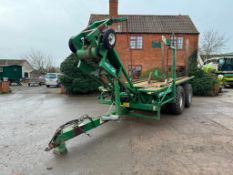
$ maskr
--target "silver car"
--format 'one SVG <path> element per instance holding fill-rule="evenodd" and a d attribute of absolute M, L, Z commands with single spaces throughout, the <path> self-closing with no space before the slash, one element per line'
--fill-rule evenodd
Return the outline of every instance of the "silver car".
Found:
<path fill-rule="evenodd" d="M 56 73 L 47 73 L 45 77 L 45 85 L 48 87 L 52 86 L 59 87 L 61 83 L 60 80 L 60 78 L 62 74 Z"/>

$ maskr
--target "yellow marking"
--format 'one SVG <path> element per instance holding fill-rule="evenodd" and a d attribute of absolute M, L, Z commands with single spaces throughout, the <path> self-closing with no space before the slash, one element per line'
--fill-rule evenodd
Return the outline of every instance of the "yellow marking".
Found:
<path fill-rule="evenodd" d="M 120 106 L 125 107 L 129 107 L 129 103 L 124 103 Z"/>

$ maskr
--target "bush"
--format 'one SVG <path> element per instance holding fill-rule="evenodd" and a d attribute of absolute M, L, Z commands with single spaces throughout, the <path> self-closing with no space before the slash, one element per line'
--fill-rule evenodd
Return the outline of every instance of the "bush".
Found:
<path fill-rule="evenodd" d="M 193 89 L 193 94 L 197 96 L 217 96 L 220 90 L 220 83 L 217 79 L 216 75 L 213 73 L 212 73 L 211 69 L 202 68 L 198 68 L 197 65 L 197 51 L 194 51 L 192 55 L 188 60 L 189 60 L 188 65 L 188 72 L 189 76 L 195 76 L 195 77 L 191 82 Z"/>
<path fill-rule="evenodd" d="M 61 77 L 61 82 L 64 86 L 68 94 L 72 94 L 87 93 L 91 92 L 96 91 L 98 90 L 99 84 L 92 79 L 88 76 L 82 73 L 77 67 L 78 61 L 77 57 L 73 54 L 72 54 L 66 58 L 65 61 L 61 63 L 61 72 L 65 75 Z"/>
<path fill-rule="evenodd" d="M 196 77 L 191 81 L 191 82 L 193 89 L 193 91 L 194 95 L 201 96 L 214 96 L 218 95 L 219 90 L 220 86 L 220 85 L 215 75 L 210 73 L 206 72 L 203 70 L 199 68 L 195 68 L 190 72 L 190 76 L 192 75 Z"/>

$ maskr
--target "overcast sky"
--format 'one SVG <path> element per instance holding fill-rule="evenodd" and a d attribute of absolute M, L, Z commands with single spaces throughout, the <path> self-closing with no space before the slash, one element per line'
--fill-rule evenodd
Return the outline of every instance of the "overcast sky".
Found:
<path fill-rule="evenodd" d="M 70 52 L 68 46 L 67 42 L 71 35 L 76 34 L 86 26 L 91 13 L 98 13 L 103 14 L 108 13 L 108 4 L 109 0 L 0 0 L 0 58 L 20 58 L 32 49 L 41 51 L 52 56 L 58 66 Z M 233 0 L 119 0 L 119 14 L 149 14 L 176 15 L 181 14 L 190 16 L 200 33 L 202 33 L 210 29 L 214 29 L 221 33 L 224 33 L 229 38 L 225 52 L 233 52 Z"/>

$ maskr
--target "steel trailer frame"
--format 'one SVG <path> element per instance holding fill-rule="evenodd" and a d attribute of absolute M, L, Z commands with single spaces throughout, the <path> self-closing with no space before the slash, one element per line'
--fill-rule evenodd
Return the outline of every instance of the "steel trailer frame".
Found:
<path fill-rule="evenodd" d="M 138 87 L 135 85 L 129 76 L 119 56 L 114 48 L 115 44 L 111 45 L 106 45 L 105 41 L 106 37 L 105 34 L 108 33 L 108 39 L 114 32 L 113 30 L 108 28 L 114 23 L 122 22 L 127 20 L 127 18 L 119 18 L 115 19 L 112 18 L 94 22 L 79 34 L 71 38 L 69 42 L 69 46 L 72 52 L 76 54 L 78 61 L 79 59 L 78 67 L 82 72 L 90 76 L 94 80 L 99 82 L 103 85 L 101 93 L 99 97 L 99 102 L 102 104 L 115 105 L 115 110 L 112 114 L 120 116 L 129 116 L 150 119 L 155 119 L 159 120 L 160 118 L 161 107 L 168 103 L 174 103 L 176 99 L 176 86 L 187 82 L 194 77 L 185 77 L 178 80 L 176 76 L 176 48 L 171 46 L 171 42 L 163 37 L 163 42 L 172 49 L 172 78 L 163 86 L 158 88 Z M 63 154 L 67 152 L 65 142 L 79 135 L 87 132 L 107 122 L 102 120 L 102 116 L 92 118 L 86 115 L 80 119 L 71 121 L 60 127 L 58 129 L 51 140 L 46 150 L 47 151 L 54 149 L 54 152 L 58 154 Z M 153 113 L 152 117 L 141 113 L 137 113 L 136 110 L 145 111 L 149 111 Z"/>

